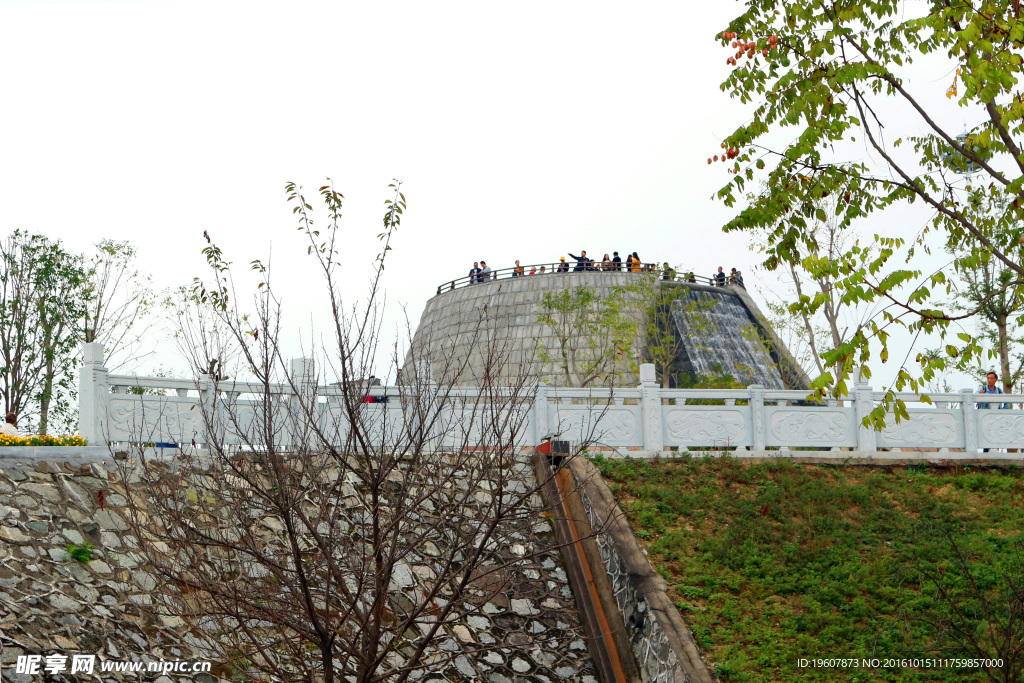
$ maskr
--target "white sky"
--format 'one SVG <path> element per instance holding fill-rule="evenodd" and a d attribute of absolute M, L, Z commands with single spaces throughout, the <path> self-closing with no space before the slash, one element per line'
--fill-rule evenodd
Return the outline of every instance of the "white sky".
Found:
<path fill-rule="evenodd" d="M 132 240 L 159 288 L 188 283 L 203 272 L 204 229 L 240 267 L 273 249 L 276 276 L 294 325 L 308 329 L 318 289 L 282 188 L 293 179 L 313 194 L 328 175 L 346 197 L 345 252 L 355 296 L 362 292 L 391 178 L 401 178 L 409 205 L 384 282 L 391 302 L 405 305 L 414 324 L 439 283 L 465 274 L 474 260 L 485 259 L 493 267 L 552 260 L 570 251 L 637 253 L 646 261 L 667 261 L 706 275 L 719 266 L 741 268 L 756 293 L 755 258 L 746 236 L 720 232 L 732 211 L 710 197 L 728 180 L 723 165 L 708 167 L 705 160 L 749 112 L 719 90 L 728 56 L 712 38 L 742 9 L 740 3 L 448 3 L 230 2 L 224 1 L 0 2 L 0 89 L 0 233 L 20 228 L 59 238 L 80 251 L 103 237 Z M 386 323 L 394 329 L 399 310 Z"/>

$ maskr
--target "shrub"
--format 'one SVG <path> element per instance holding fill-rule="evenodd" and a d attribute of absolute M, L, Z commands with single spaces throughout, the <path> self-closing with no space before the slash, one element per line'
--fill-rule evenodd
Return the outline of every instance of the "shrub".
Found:
<path fill-rule="evenodd" d="M 76 435 L 59 436 L 59 437 L 47 435 L 13 436 L 4 434 L 0 434 L 0 447 L 15 446 L 63 446 L 67 447 L 82 446 L 86 446 L 88 442 L 80 436 Z"/>
<path fill-rule="evenodd" d="M 65 545 L 69 557 L 77 562 L 84 563 L 90 562 L 93 558 L 93 544 L 87 542 L 80 545 L 70 543 Z"/>

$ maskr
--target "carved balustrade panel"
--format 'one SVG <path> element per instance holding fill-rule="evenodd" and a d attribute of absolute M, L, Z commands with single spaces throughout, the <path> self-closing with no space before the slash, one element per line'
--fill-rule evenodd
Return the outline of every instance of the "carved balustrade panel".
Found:
<path fill-rule="evenodd" d="M 857 435 L 852 408 L 824 408 L 814 407 L 796 408 L 768 406 L 764 408 L 766 419 L 766 446 L 785 447 L 816 447 L 824 449 L 835 447 L 855 447 Z"/>
<path fill-rule="evenodd" d="M 749 406 L 662 406 L 663 437 L 665 445 L 686 448 L 726 448 L 730 447 L 745 448 L 750 447 L 752 443 L 750 412 Z"/>
<path fill-rule="evenodd" d="M 642 445 L 643 441 L 641 424 L 642 420 L 639 406 L 606 406 L 566 405 L 550 405 L 549 424 L 552 432 L 562 434 L 557 439 L 570 441 L 575 445 L 590 443 L 598 447 L 624 447 Z"/>
<path fill-rule="evenodd" d="M 886 426 L 877 436 L 877 444 L 884 447 L 921 448 L 963 448 L 965 442 L 962 410 L 910 410 L 910 419 L 897 423 L 894 414 L 886 415 Z"/>
<path fill-rule="evenodd" d="M 989 410 L 977 410 L 979 425 L 978 436 L 979 446 L 986 448 L 1024 448 L 1024 411 L 991 409 Z"/>
<path fill-rule="evenodd" d="M 195 399 L 174 397 L 123 395 L 111 395 L 107 403 L 106 440 L 113 441 L 179 443 L 190 444 L 192 440 L 203 441 L 201 435 L 205 433 L 202 417 Z"/>
<path fill-rule="evenodd" d="M 283 397 L 272 399 L 269 405 L 263 400 L 220 400 L 218 404 L 218 416 L 225 442 L 229 444 L 242 444 L 256 448 L 265 448 L 268 434 L 267 426 L 268 420 L 273 434 L 274 443 L 280 447 L 292 446 L 294 442 L 294 431 L 291 427 L 293 406 L 289 406 Z"/>

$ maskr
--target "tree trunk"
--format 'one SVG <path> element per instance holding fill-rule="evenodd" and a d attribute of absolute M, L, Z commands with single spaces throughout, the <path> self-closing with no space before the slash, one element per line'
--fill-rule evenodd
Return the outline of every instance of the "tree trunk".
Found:
<path fill-rule="evenodd" d="M 48 428 L 48 415 L 51 399 L 53 380 L 52 368 L 48 365 L 44 379 L 42 391 L 40 399 L 40 420 L 38 433 L 46 436 Z"/>
<path fill-rule="evenodd" d="M 823 365 L 818 351 L 813 327 L 805 310 L 801 310 L 801 317 L 804 325 L 812 355 L 820 376 L 825 373 L 825 369 Z M 794 265 L 790 263 L 790 270 L 799 300 L 803 297 L 801 282 L 798 274 Z"/>
<path fill-rule="evenodd" d="M 54 337 L 53 330 L 48 326 L 44 326 L 45 333 L 43 339 L 43 352 L 46 358 L 42 375 L 42 385 L 40 397 L 40 420 L 38 433 L 46 436 L 48 428 L 48 415 L 51 402 L 54 378 L 54 351 L 52 347 Z"/>
<path fill-rule="evenodd" d="M 1004 392 L 1008 394 L 1013 392 L 1013 380 L 1010 369 L 1008 328 L 1007 323 L 1008 316 L 1004 314 L 999 314 L 996 319 L 1000 365 Z"/>

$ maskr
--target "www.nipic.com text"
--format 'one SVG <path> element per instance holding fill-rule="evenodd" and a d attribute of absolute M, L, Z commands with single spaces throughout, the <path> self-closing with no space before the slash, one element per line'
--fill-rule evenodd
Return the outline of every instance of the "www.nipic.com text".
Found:
<path fill-rule="evenodd" d="M 205 673 L 211 671 L 211 663 L 204 661 L 177 660 L 135 661 L 102 660 L 97 663 L 98 657 L 93 655 L 22 655 L 16 659 L 15 673 L 31 675 L 66 673 L 74 674 L 79 673 L 88 675 L 100 672 L 130 672 L 137 673 L 144 672 L 164 675 L 170 673 Z"/>

